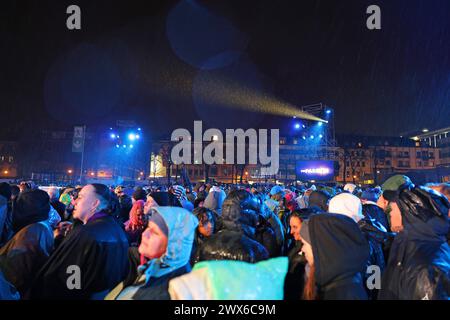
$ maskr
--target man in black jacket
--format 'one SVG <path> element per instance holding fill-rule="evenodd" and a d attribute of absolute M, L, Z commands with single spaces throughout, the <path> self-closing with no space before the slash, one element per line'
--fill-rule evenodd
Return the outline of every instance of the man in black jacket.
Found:
<path fill-rule="evenodd" d="M 395 200 L 401 212 L 402 229 L 395 238 L 392 246 L 388 263 L 383 278 L 379 299 L 390 300 L 448 300 L 450 296 L 450 248 L 446 241 L 449 228 L 448 212 L 450 207 L 450 203 L 444 196 L 431 189 L 422 187 L 413 187 L 400 191 Z"/>
<path fill-rule="evenodd" d="M 79 194 L 74 209 L 74 218 L 82 221 L 83 225 L 73 229 L 50 257 L 48 261 L 40 271 L 34 283 L 31 298 L 38 299 L 103 299 L 107 293 L 126 277 L 128 270 L 128 240 L 122 228 L 116 221 L 113 215 L 117 207 L 117 200 L 105 185 L 97 184 L 92 184 L 84 187 Z"/>

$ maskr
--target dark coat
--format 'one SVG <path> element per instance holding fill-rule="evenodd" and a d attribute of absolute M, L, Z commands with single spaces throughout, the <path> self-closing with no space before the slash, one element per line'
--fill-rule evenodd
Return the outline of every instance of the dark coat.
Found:
<path fill-rule="evenodd" d="M 168 291 L 169 285 L 169 281 L 174 278 L 178 277 L 189 272 L 191 269 L 189 265 L 186 265 L 167 274 L 163 276 L 155 278 L 150 278 L 147 284 L 142 285 L 136 292 L 132 297 L 132 300 L 170 300 L 170 296 Z"/>
<path fill-rule="evenodd" d="M 293 247 L 288 251 L 289 267 L 288 272 L 286 275 L 284 289 L 284 300 L 297 300 L 301 299 L 305 283 L 305 266 L 307 262 L 305 258 L 301 253 L 301 250 L 303 245 L 301 241 L 295 241 Z"/>
<path fill-rule="evenodd" d="M 127 256 L 128 252 L 128 240 L 122 228 L 111 215 L 88 221 L 88 223 L 72 230 L 51 256 L 49 260 L 40 271 L 33 286 L 32 298 L 39 299 L 86 299 L 97 298 L 103 298 L 102 293 L 106 293 L 127 277 L 129 264 Z M 81 273 L 81 289 L 68 290 L 67 281 L 70 274 L 67 273 L 68 267 L 74 265 L 79 266 Z"/>
<path fill-rule="evenodd" d="M 391 250 L 387 266 L 382 279 L 382 286 L 379 295 L 379 299 L 384 300 L 395 300 L 399 299 L 404 300 L 446 300 L 450 298 L 450 248 L 446 241 L 446 236 L 448 232 L 448 218 L 435 217 L 425 222 L 417 218 L 409 216 L 413 223 L 404 222 L 404 230 L 395 237 Z"/>
<path fill-rule="evenodd" d="M 368 298 L 365 288 L 365 284 L 362 276 L 365 271 L 366 264 L 369 257 L 369 246 L 367 241 L 355 222 L 350 218 L 343 215 L 326 213 L 314 215 L 309 219 L 309 230 L 311 245 L 313 250 L 315 269 L 315 277 L 318 290 L 319 299 L 326 300 L 367 300 Z"/>
<path fill-rule="evenodd" d="M 225 199 L 222 209 L 222 218 L 223 222 L 222 229 L 205 241 L 198 247 L 195 261 L 216 260 L 239 260 L 253 263 L 269 258 L 269 253 L 263 244 L 257 241 L 257 228 L 260 217 L 258 211 L 258 205 L 251 196 L 241 193 L 241 198 L 235 197 Z M 261 242 L 264 235 L 263 235 L 260 230 L 258 236 Z M 276 239 L 273 232 L 274 240 L 276 244 Z"/>
<path fill-rule="evenodd" d="M 362 205 L 363 215 L 368 218 L 373 219 L 383 226 L 387 231 L 390 231 L 390 229 L 387 217 L 385 213 L 382 208 L 375 204 L 369 203 Z"/>
<path fill-rule="evenodd" d="M 39 222 L 28 225 L 15 234 L 13 238 L 4 245 L 0 250 L 0 269 L 3 273 L 5 277 L 20 293 L 22 297 L 27 296 L 29 290 L 33 279 L 36 274 L 48 259 L 53 250 L 54 244 L 53 233 L 49 225 L 44 222 Z"/>
<path fill-rule="evenodd" d="M 369 258 L 366 264 L 366 268 L 372 265 L 377 265 L 380 269 L 381 273 L 383 273 L 385 266 L 385 261 L 384 249 L 385 245 L 389 242 L 393 234 L 390 233 L 377 221 L 368 217 L 366 217 L 358 222 L 358 226 L 365 236 L 369 244 L 370 251 Z M 376 299 L 378 292 L 379 291 L 375 289 L 371 290 L 367 289 L 370 299 Z M 366 281 L 371 274 L 364 273 L 364 281 Z"/>

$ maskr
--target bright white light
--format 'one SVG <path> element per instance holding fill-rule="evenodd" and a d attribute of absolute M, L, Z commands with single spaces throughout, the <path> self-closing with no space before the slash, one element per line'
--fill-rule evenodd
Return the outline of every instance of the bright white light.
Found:
<path fill-rule="evenodd" d="M 141 128 L 138 128 L 138 131 L 141 131 Z"/>
<path fill-rule="evenodd" d="M 300 128 L 300 124 L 296 123 L 298 124 L 295 124 L 295 129 L 299 129 Z"/>
<path fill-rule="evenodd" d="M 331 114 L 331 110 L 327 109 L 329 110 L 326 110 L 326 114 Z"/>
<path fill-rule="evenodd" d="M 136 138 L 135 134 L 131 133 L 128 135 L 128 139 L 132 141 L 134 141 Z"/>
<path fill-rule="evenodd" d="M 321 134 L 320 133 L 319 138 L 323 138 L 323 135 Z"/>
<path fill-rule="evenodd" d="M 123 148 L 126 148 L 128 146 L 124 145 L 123 144 Z"/>
<path fill-rule="evenodd" d="M 117 143 L 116 146 L 116 148 L 119 148 L 120 147 Z"/>
<path fill-rule="evenodd" d="M 113 140 L 114 139 L 116 138 L 116 135 L 113 133 L 111 133 L 110 136 Z"/>
<path fill-rule="evenodd" d="M 304 125 L 301 126 L 304 128 L 306 128 L 306 126 Z"/>
<path fill-rule="evenodd" d="M 322 121 L 321 123 L 320 121 L 318 124 L 319 127 L 323 125 Z"/>
<path fill-rule="evenodd" d="M 140 135 L 138 134 L 136 134 L 135 137 L 136 139 L 140 139 Z"/>
<path fill-rule="evenodd" d="M 313 139 L 314 139 L 314 135 L 311 135 L 310 138 Z"/>
<path fill-rule="evenodd" d="M 134 147 L 131 143 L 129 146 L 129 148 L 133 148 Z"/>

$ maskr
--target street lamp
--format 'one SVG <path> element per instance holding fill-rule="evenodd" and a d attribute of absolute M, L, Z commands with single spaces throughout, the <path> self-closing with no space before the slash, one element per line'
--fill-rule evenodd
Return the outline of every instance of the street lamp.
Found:
<path fill-rule="evenodd" d="M 5 170 L 4 173 L 6 175 L 10 172 L 7 170 Z"/>
<path fill-rule="evenodd" d="M 70 169 L 66 172 L 68 172 L 68 174 L 72 174 L 73 171 Z"/>

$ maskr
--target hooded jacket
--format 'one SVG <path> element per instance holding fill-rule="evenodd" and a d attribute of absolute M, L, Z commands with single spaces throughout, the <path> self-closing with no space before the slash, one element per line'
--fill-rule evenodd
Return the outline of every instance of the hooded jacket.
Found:
<path fill-rule="evenodd" d="M 154 208 L 162 217 L 168 228 L 168 244 L 166 253 L 161 257 L 156 259 L 152 259 L 138 270 L 138 277 L 133 285 L 124 288 L 124 283 L 119 284 L 115 289 L 110 292 L 106 298 L 108 300 L 166 300 L 170 299 L 168 291 L 168 283 L 173 278 L 184 274 L 190 271 L 190 266 L 189 262 L 195 230 L 198 225 L 198 221 L 196 217 L 186 209 L 177 207 L 158 207 Z"/>
<path fill-rule="evenodd" d="M 118 223 L 113 216 L 101 212 L 94 215 L 99 218 L 91 218 L 88 222 L 73 229 L 53 253 L 37 275 L 33 284 L 31 299 L 57 299 L 61 300 L 68 299 L 95 299 L 102 298 L 128 275 L 128 240 L 123 229 Z M 69 275 L 68 271 L 70 266 L 78 266 L 81 274 L 81 290 L 71 290 L 67 285 Z"/>
<path fill-rule="evenodd" d="M 448 300 L 450 296 L 450 248 L 446 241 L 449 228 L 448 212 L 450 205 L 445 197 L 430 189 L 420 187 L 412 190 L 402 190 L 397 201 L 402 215 L 403 230 L 394 239 L 385 272 L 383 276 L 379 299 L 386 300 L 398 299 L 405 300 Z"/>
<path fill-rule="evenodd" d="M 204 202 L 203 206 L 215 212 L 216 214 L 221 215 L 222 210 L 222 206 L 226 196 L 225 192 L 222 190 L 218 191 L 214 191 L 210 192 L 209 193 Z"/>
<path fill-rule="evenodd" d="M 46 192 L 41 190 L 35 190 L 22 193 L 18 199 L 13 214 L 13 220 L 16 232 L 12 238 L 0 249 L 0 269 L 4 274 L 5 278 L 13 285 L 14 285 L 23 297 L 27 294 L 34 276 L 45 263 L 53 250 L 54 245 L 53 232 L 49 217 L 50 207 L 49 198 Z M 55 212 L 58 217 L 60 216 Z"/>
<path fill-rule="evenodd" d="M 195 261 L 216 260 L 239 260 L 253 263 L 269 258 L 269 253 L 265 246 L 256 240 L 257 236 L 257 228 L 259 220 L 258 203 L 247 191 L 240 190 L 230 194 L 224 202 L 222 212 L 223 225 L 221 230 L 205 241 L 198 249 Z"/>
<path fill-rule="evenodd" d="M 319 298 L 323 300 L 365 300 L 368 298 L 365 289 L 362 275 L 365 271 L 366 263 L 369 256 L 369 247 L 367 241 L 355 222 L 346 216 L 334 214 L 325 213 L 311 216 L 308 227 L 310 239 L 314 257 L 315 273 L 316 282 L 318 289 Z"/>

